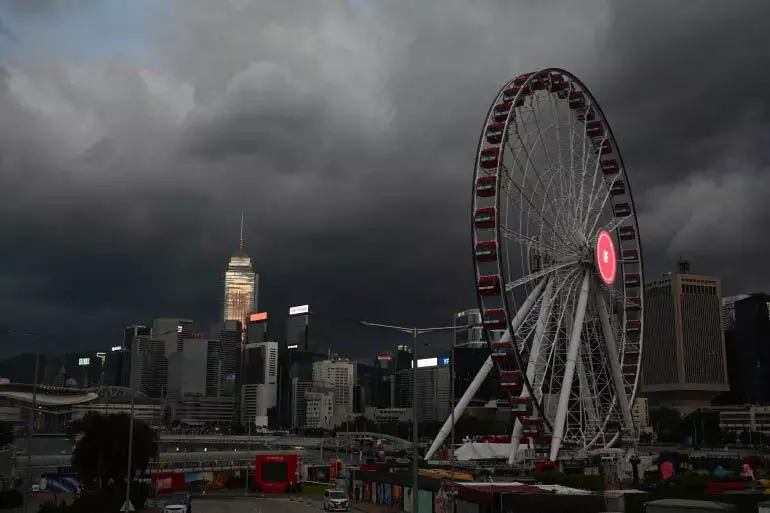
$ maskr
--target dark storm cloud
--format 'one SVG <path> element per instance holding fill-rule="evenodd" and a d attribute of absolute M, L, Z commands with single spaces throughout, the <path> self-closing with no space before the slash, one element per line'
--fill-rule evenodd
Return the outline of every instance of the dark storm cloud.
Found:
<path fill-rule="evenodd" d="M 770 47 L 765 43 L 770 4 L 756 1 L 732 3 L 710 1 L 697 4 L 652 2 L 642 4 L 630 2 L 612 3 L 612 20 L 605 38 L 607 52 L 602 54 L 602 62 L 610 80 L 600 84 L 600 90 L 617 115 L 616 124 L 632 134 L 624 140 L 624 145 L 646 168 L 642 179 L 649 177 L 652 184 L 660 180 L 679 179 L 695 166 L 710 167 L 725 157 L 724 152 L 756 130 L 751 121 L 766 123 L 770 114 L 766 93 L 770 85 L 770 74 L 764 64 L 770 61 Z M 675 173 L 671 173 L 671 168 L 679 166 Z"/>
<path fill-rule="evenodd" d="M 680 255 L 692 258 L 695 270 L 725 275 L 728 291 L 767 288 L 762 262 L 768 249 L 759 239 L 743 243 L 729 226 L 761 227 L 768 215 L 761 198 L 768 189 L 766 77 L 767 46 L 758 42 L 764 2 L 699 3 L 697 11 L 680 4 L 637 7 L 635 2 L 477 2 L 429 0 L 414 3 L 371 1 L 363 8 L 341 0 L 273 2 L 181 0 L 152 15 L 154 63 L 115 59 L 72 63 L 29 62 L 5 66 L 0 91 L 0 151 L 1 201 L 0 306 L 10 327 L 49 333 L 53 341 L 87 347 L 112 345 L 122 324 L 174 315 L 196 318 L 203 329 L 220 314 L 222 268 L 236 244 L 240 208 L 247 211 L 247 247 L 261 275 L 260 306 L 279 318 L 289 305 L 306 303 L 333 316 L 397 323 L 445 324 L 452 312 L 474 305 L 468 222 L 473 156 L 484 113 L 499 86 L 513 74 L 553 65 L 573 70 L 594 91 L 614 127 L 634 182 L 649 265 L 657 273 Z M 362 344 L 372 334 L 345 332 L 342 348 L 366 354 L 380 349 L 381 339 Z"/>
<path fill-rule="evenodd" d="M 691 259 L 694 272 L 721 275 L 728 293 L 767 289 L 770 277 L 759 262 L 770 248 L 762 238 L 756 236 L 770 220 L 770 212 L 762 199 L 770 190 L 770 110 L 766 92 L 770 86 L 770 75 L 765 64 L 770 61 L 770 48 L 766 43 L 766 20 L 770 18 L 770 4 L 757 1 L 730 3 L 712 1 L 695 4 L 652 2 L 613 2 L 608 30 L 602 37 L 601 72 L 594 90 L 613 124 L 636 188 L 649 275 L 672 269 L 677 258 Z"/>

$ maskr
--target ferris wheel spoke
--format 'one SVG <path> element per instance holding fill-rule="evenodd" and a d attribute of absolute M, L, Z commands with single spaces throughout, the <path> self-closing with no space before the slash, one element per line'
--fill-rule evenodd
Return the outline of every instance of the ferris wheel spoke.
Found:
<path fill-rule="evenodd" d="M 619 178 L 619 174 L 617 174 L 607 186 L 605 191 L 602 192 L 603 198 L 593 217 L 593 221 L 589 230 L 585 231 L 587 235 L 593 234 L 595 230 L 600 218 L 605 210 L 606 205 L 609 200 L 611 196 L 611 190 L 613 186 Z"/>
<path fill-rule="evenodd" d="M 599 420 L 598 410 L 594 401 L 596 397 L 593 389 L 593 382 L 589 380 L 589 375 L 586 371 L 586 365 L 584 359 L 584 355 L 585 351 L 579 347 L 577 361 L 579 398 L 582 406 L 585 424 L 588 428 L 584 432 L 599 424 Z"/>
<path fill-rule="evenodd" d="M 564 433 L 565 423 L 568 411 L 568 404 L 571 392 L 575 367 L 589 291 L 589 273 L 585 271 L 581 286 L 569 343 L 557 409 L 553 435 L 551 443 L 551 460 L 556 460 Z"/>
<path fill-rule="evenodd" d="M 544 198 L 548 198 L 550 209 L 559 220 L 558 213 L 561 210 L 554 204 L 553 199 L 545 185 L 532 157 L 532 152 L 538 144 L 545 145 L 542 143 L 544 132 L 554 125 L 548 125 L 544 131 L 537 122 L 537 117 L 533 109 L 533 117 L 535 121 L 537 136 L 529 149 L 517 131 L 516 135 L 520 144 L 520 148 L 524 151 L 526 161 L 526 165 L 522 165 L 518 156 L 520 152 L 513 152 L 514 156 L 513 161 L 516 167 L 520 170 L 525 181 L 530 167 L 535 177 L 536 183 L 540 185 Z M 533 194 L 537 194 L 537 188 L 533 184 L 532 191 Z M 513 177 L 507 169 L 509 178 L 513 182 Z M 549 164 L 548 169 L 554 170 L 549 159 Z M 573 245 L 578 243 L 571 238 Z"/>
<path fill-rule="evenodd" d="M 568 173 L 566 174 L 570 177 L 569 205 L 572 210 L 573 217 L 577 211 L 577 210 L 574 204 L 576 195 L 574 175 L 575 177 L 574 162 L 575 144 L 574 131 L 571 127 L 574 125 L 573 120 L 573 114 L 572 109 L 568 109 L 568 116 L 569 138 L 569 148 L 568 146 L 570 160 Z M 569 92 L 571 93 L 573 89 L 570 83 Z"/>
<path fill-rule="evenodd" d="M 634 430 L 634 425 L 630 413 L 630 405 L 626 394 L 624 378 L 623 378 L 618 351 L 618 347 L 615 340 L 615 335 L 611 325 L 607 307 L 601 294 L 595 291 L 594 300 L 597 308 L 605 343 L 605 348 L 609 362 L 616 395 L 623 419 L 623 423 L 628 430 Z"/>
<path fill-rule="evenodd" d="M 564 277 L 551 298 L 551 310 L 554 312 L 548 315 L 546 329 L 539 353 L 543 356 L 534 366 L 533 389 L 537 400 L 542 400 L 542 391 L 549 368 L 553 368 L 555 353 L 565 316 L 569 308 L 569 303 L 568 299 L 573 297 L 578 285 L 577 280 L 580 269 L 573 269 Z"/>
<path fill-rule="evenodd" d="M 587 164 L 590 152 L 588 146 L 590 143 L 587 134 L 587 125 L 584 121 L 582 125 L 583 128 L 582 133 L 582 143 L 581 145 L 582 149 L 581 160 L 580 183 L 579 187 L 578 200 L 576 216 L 579 224 L 583 221 L 584 209 L 584 199 L 585 190 L 584 192 L 586 178 Z"/>
<path fill-rule="evenodd" d="M 561 269 L 578 264 L 580 262 L 579 258 L 571 261 L 561 263 L 539 271 L 533 273 L 506 284 L 506 291 L 510 292 L 518 287 L 553 273 Z"/>
<path fill-rule="evenodd" d="M 628 216 L 618 217 L 613 218 L 613 219 L 601 227 L 600 227 L 598 231 L 602 231 L 603 230 L 612 233 L 620 226 L 626 222 L 633 219 L 629 214 Z"/>
<path fill-rule="evenodd" d="M 587 229 L 589 221 L 592 217 L 595 201 L 599 196 L 603 186 L 605 186 L 608 194 L 612 187 L 607 187 L 601 170 L 601 158 L 596 158 L 593 166 L 592 181 L 589 194 L 588 204 L 586 210 L 586 216 L 583 223 L 583 232 L 588 239 L 590 237 L 590 233 Z M 617 176 L 613 178 L 612 183 L 617 179 Z M 602 207 L 605 205 L 602 202 Z"/>
<path fill-rule="evenodd" d="M 533 109 L 533 117 L 535 124 L 535 126 L 539 133 L 544 134 L 548 129 L 553 128 L 558 132 L 558 117 L 554 122 L 547 126 L 545 130 L 541 127 L 537 113 L 537 109 Z M 554 168 L 553 163 L 549 154 L 547 145 L 545 142 L 545 138 L 541 137 L 539 140 L 544 152 L 545 158 L 548 164 L 548 169 L 559 169 L 557 170 L 561 171 L 561 167 Z M 530 154 L 528 158 L 531 163 Z M 534 163 L 533 166 L 534 169 Z"/>
<path fill-rule="evenodd" d="M 539 210 L 533 201 L 513 179 L 505 166 L 503 166 L 507 178 L 506 185 L 510 184 L 518 190 L 521 198 L 525 199 L 527 203 L 544 223 L 547 225 L 551 232 L 560 239 L 561 239 L 565 246 L 577 249 L 577 247 L 574 241 L 567 241 L 556 228 L 548 217 L 544 216 L 542 211 Z M 515 195 L 508 195 L 513 201 L 517 202 Z M 508 187 L 504 187 L 505 192 L 509 192 Z"/>
<path fill-rule="evenodd" d="M 561 142 L 561 118 L 556 100 L 553 95 L 549 95 L 548 99 L 552 116 L 555 121 L 555 135 L 557 151 L 556 150 L 557 158 L 558 168 L 559 173 L 554 173 L 560 178 L 559 182 L 560 190 L 560 199 L 564 200 L 569 198 L 565 188 L 565 176 Z M 565 210 L 570 211 L 570 209 Z"/>
<path fill-rule="evenodd" d="M 547 365 L 546 369 L 542 376 L 543 382 L 548 376 L 549 380 L 548 386 L 549 396 L 549 402 L 552 398 L 552 391 L 559 387 L 556 369 L 563 368 L 565 361 L 563 355 L 566 351 L 567 340 L 566 339 L 567 333 L 570 329 L 570 318 L 574 313 L 574 308 L 575 304 L 574 299 L 579 289 L 579 276 L 576 274 L 573 278 L 567 293 L 561 296 L 559 303 L 557 307 L 559 311 L 557 323 L 552 337 Z"/>
<path fill-rule="evenodd" d="M 550 100 L 553 115 L 557 120 L 556 141 L 558 150 L 560 174 L 561 194 L 560 198 L 565 205 L 565 211 L 573 223 L 577 222 L 574 215 L 575 211 L 574 202 L 575 198 L 574 191 L 574 176 L 572 170 L 572 156 L 570 155 L 570 164 L 568 169 L 565 159 L 565 154 L 572 152 L 572 139 L 571 135 L 572 113 L 571 109 L 567 109 L 567 119 L 565 124 L 561 124 L 561 116 L 558 103 L 555 97 L 551 96 Z M 567 135 L 564 148 L 562 145 L 562 128 L 564 128 Z"/>

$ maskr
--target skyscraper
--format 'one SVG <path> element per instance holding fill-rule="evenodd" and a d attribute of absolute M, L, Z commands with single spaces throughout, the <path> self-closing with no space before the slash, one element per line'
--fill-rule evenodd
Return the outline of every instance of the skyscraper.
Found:
<path fill-rule="evenodd" d="M 644 338 L 644 357 L 642 361 L 642 392 L 655 404 L 678 408 L 685 414 L 700 407 L 706 407 L 719 393 L 728 391 L 728 381 L 721 307 L 722 303 L 721 281 L 717 278 L 681 272 L 666 275 L 662 278 L 645 284 L 646 320 Z"/>
<path fill-rule="evenodd" d="M 249 314 L 255 311 L 257 306 L 257 296 L 258 276 L 255 272 L 250 257 L 244 252 L 243 225 L 243 217 L 242 215 L 239 243 L 239 248 L 230 259 L 225 275 L 224 294 L 224 307 L 223 320 L 236 320 L 241 322 L 242 327 L 247 327 L 249 320 Z"/>
<path fill-rule="evenodd" d="M 261 343 L 267 340 L 267 331 L 268 312 L 259 312 L 257 313 L 251 313 L 249 317 L 249 322 L 246 328 L 247 332 L 247 343 Z"/>
<path fill-rule="evenodd" d="M 730 389 L 729 397 L 732 404 L 741 404 L 766 405 L 770 404 L 770 391 L 767 386 L 770 381 L 770 319 L 770 294 L 755 294 L 739 296 L 738 300 L 732 302 L 732 311 L 729 315 L 725 333 L 728 370 Z"/>

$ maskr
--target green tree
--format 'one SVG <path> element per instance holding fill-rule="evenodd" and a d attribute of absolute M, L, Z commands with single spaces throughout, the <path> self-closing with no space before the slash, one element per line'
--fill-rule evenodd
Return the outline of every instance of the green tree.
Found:
<path fill-rule="evenodd" d="M 91 411 L 80 420 L 74 423 L 70 430 L 70 435 L 78 438 L 72 457 L 72 467 L 88 490 L 112 488 L 117 491 L 123 488 L 126 477 L 129 439 L 130 418 L 127 414 L 111 415 L 101 415 Z M 155 432 L 142 421 L 134 420 L 131 469 L 131 478 L 145 470 L 151 459 L 155 458 L 157 453 L 157 444 Z"/>
<path fill-rule="evenodd" d="M 5 422 L 0 422 L 0 447 L 4 447 L 13 443 L 14 439 L 14 435 L 13 428 L 12 424 Z"/>

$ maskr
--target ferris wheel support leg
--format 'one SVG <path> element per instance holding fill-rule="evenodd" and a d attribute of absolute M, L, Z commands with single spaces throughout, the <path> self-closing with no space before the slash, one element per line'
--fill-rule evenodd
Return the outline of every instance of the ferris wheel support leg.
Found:
<path fill-rule="evenodd" d="M 473 398 L 481 385 L 494 367 L 494 363 L 489 355 L 468 388 L 455 407 L 454 418 L 455 420 L 459 419 L 467 406 Z M 445 422 L 427 453 L 425 455 L 425 460 L 429 460 L 435 453 L 451 432 L 453 427 L 452 420 L 452 415 L 445 421 Z"/>
<path fill-rule="evenodd" d="M 431 446 L 425 455 L 425 460 L 430 459 L 447 438 L 453 428 L 453 418 L 455 423 L 459 420 L 462 414 L 494 366 L 490 356 L 487 358 L 481 368 L 455 407 L 454 414 L 449 416 L 440 430 Z M 515 316 L 512 322 L 512 328 L 514 332 L 518 329 L 540 295 L 548 279 L 542 279 L 529 295 Z M 500 339 L 502 340 L 512 341 L 510 332 L 507 330 Z"/>
<path fill-rule="evenodd" d="M 569 344 L 559 399 L 550 451 L 550 458 L 553 462 L 557 458 L 564 432 L 569 400 L 580 343 L 590 286 L 589 273 L 586 270 L 581 286 Z"/>
<path fill-rule="evenodd" d="M 607 308 L 598 286 L 594 295 L 607 348 L 607 354 L 609 359 L 618 401 L 618 405 L 621 411 L 625 427 L 633 432 L 634 428 L 630 407 L 626 393 L 620 363 L 618 351 Z"/>
<path fill-rule="evenodd" d="M 554 281 L 551 277 L 546 285 L 535 331 L 535 335 L 531 349 L 526 374 L 528 380 L 531 384 L 535 376 L 536 366 L 538 361 L 543 338 L 550 315 L 551 301 L 551 296 L 553 291 Z M 521 441 L 522 425 L 519 419 L 516 419 L 511 439 L 511 447 L 508 462 L 510 466 L 514 463 L 519 447 Z M 525 387 L 521 393 L 521 397 L 529 397 L 529 392 Z"/>

